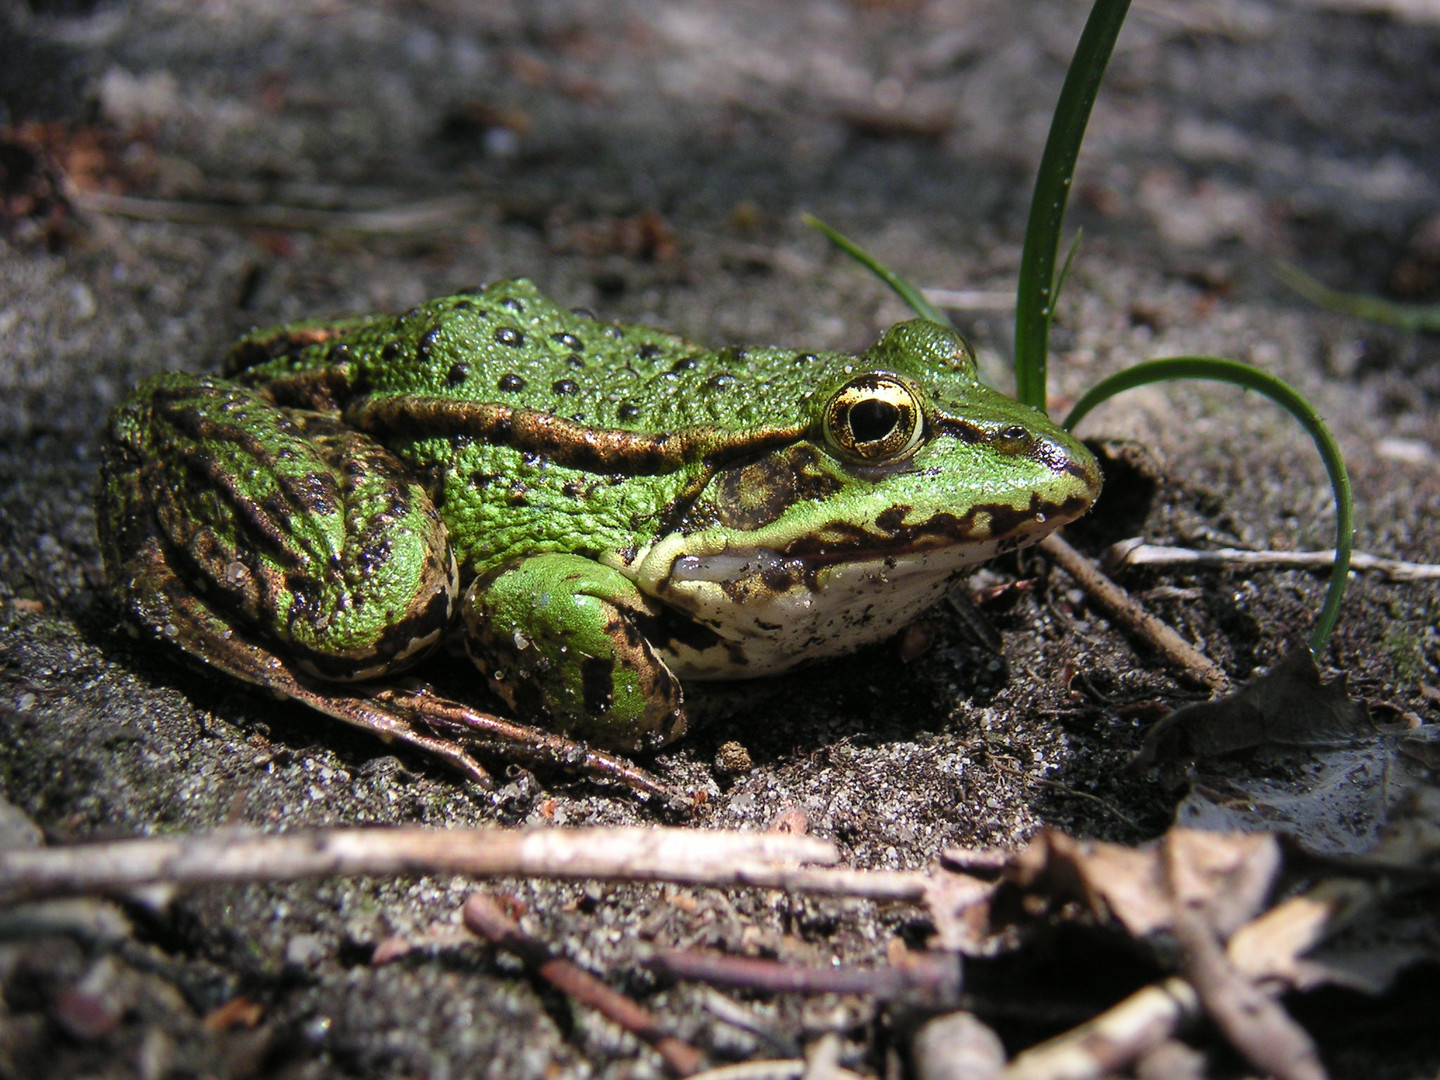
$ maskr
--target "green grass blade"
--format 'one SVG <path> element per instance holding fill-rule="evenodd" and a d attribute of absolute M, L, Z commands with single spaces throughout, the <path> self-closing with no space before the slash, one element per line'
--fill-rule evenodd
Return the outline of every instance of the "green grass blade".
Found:
<path fill-rule="evenodd" d="M 1382 298 L 1344 292 L 1330 288 L 1291 264 L 1279 262 L 1273 265 L 1276 273 L 1294 292 L 1321 308 L 1392 326 L 1409 333 L 1440 332 L 1440 304 L 1407 304 L 1389 301 Z"/>
<path fill-rule="evenodd" d="M 1292 413 L 1310 435 L 1324 463 L 1334 495 L 1337 516 L 1334 561 L 1324 604 L 1310 639 L 1310 647 L 1317 655 L 1322 651 L 1336 623 L 1346 587 L 1354 530 L 1354 513 L 1351 486 L 1340 448 L 1324 421 L 1306 399 L 1286 383 L 1267 372 L 1237 361 L 1212 356 L 1165 358 L 1135 365 L 1102 380 L 1081 397 L 1063 423 L 1066 428 L 1073 428 L 1093 407 L 1126 390 L 1163 380 L 1192 379 L 1227 382 L 1262 393 Z"/>
<path fill-rule="evenodd" d="M 951 327 L 949 319 L 926 300 L 921 291 L 904 278 L 860 247 L 857 243 L 814 216 L 806 214 L 803 219 L 805 223 L 821 232 L 833 244 L 858 262 L 893 290 L 918 316 Z"/>
<path fill-rule="evenodd" d="M 1070 186 L 1089 116 L 1115 42 L 1128 10 L 1130 0 L 1096 0 L 1072 59 L 1053 117 L 1038 173 L 1027 224 L 1017 292 L 1016 333 L 1017 399 L 1043 411 L 1045 407 L 1049 333 L 1054 307 L 1055 265 Z"/>

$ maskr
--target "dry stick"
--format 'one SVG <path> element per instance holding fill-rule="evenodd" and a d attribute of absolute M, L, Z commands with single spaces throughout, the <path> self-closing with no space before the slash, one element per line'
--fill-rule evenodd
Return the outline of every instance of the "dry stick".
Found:
<path fill-rule="evenodd" d="M 647 828 L 433 830 L 418 828 L 353 828 L 275 835 L 231 831 L 208 836 L 129 840 L 62 847 L 0 851 L 0 902 L 125 891 L 149 884 L 192 885 L 221 882 L 289 881 L 308 878 L 454 872 L 480 877 L 524 876 L 541 878 L 664 882 L 729 887 L 747 886 L 893 901 L 917 901 L 924 896 L 927 879 L 922 873 L 816 869 L 792 865 L 798 862 L 833 864 L 840 857 L 832 844 L 813 837 L 785 834 L 655 827 Z"/>
<path fill-rule="evenodd" d="M 961 980 L 958 954 L 932 952 L 910 955 L 904 964 L 868 969 L 799 966 L 773 960 L 733 955 L 706 950 L 685 950 L 658 948 L 641 962 L 648 969 L 676 980 L 694 980 L 713 985 L 743 988 L 773 993 L 847 993 L 866 994 L 885 1001 L 918 992 L 935 1001 L 947 1001 L 957 996 Z"/>
<path fill-rule="evenodd" d="M 595 1010 L 651 1046 L 662 1059 L 670 1073 L 677 1076 L 689 1076 L 699 1071 L 704 1057 L 696 1047 L 659 1029 L 652 1014 L 632 999 L 614 989 L 568 960 L 553 954 L 547 945 L 524 932 L 519 925 L 505 915 L 491 897 L 475 892 L 463 907 L 463 917 L 467 927 L 491 943 L 516 955 L 529 968 L 576 1001 Z"/>
<path fill-rule="evenodd" d="M 1111 544 L 1100 561 L 1108 572 L 1122 566 L 1196 567 L 1230 569 L 1288 569 L 1325 570 L 1334 565 L 1334 550 L 1300 551 L 1253 551 L 1229 548 L 1202 550 L 1146 544 L 1136 538 Z M 1396 582 L 1422 581 L 1440 579 L 1440 564 L 1409 562 L 1357 552 L 1351 554 L 1350 571 L 1372 571 Z"/>
<path fill-rule="evenodd" d="M 1037 545 L 1045 551 L 1115 618 L 1149 643 L 1169 661 L 1182 669 L 1188 676 L 1216 693 L 1224 693 L 1230 689 L 1230 681 L 1224 671 L 1203 655 L 1160 619 L 1142 609 L 1122 588 L 1111 581 L 1092 563 L 1053 532 Z"/>
<path fill-rule="evenodd" d="M 1233 966 L 1212 929 L 1195 913 L 1181 909 L 1174 920 L 1173 933 L 1182 950 L 1181 970 L 1197 991 L 1208 1015 L 1231 1043 L 1256 1069 L 1279 1080 L 1326 1080 L 1326 1074 L 1313 1039 L 1279 1004 Z"/>
<path fill-rule="evenodd" d="M 74 191 L 71 198 L 82 210 L 138 220 L 163 221 L 172 223 L 322 232 L 343 232 L 376 235 L 414 235 L 454 229 L 458 224 L 472 219 L 483 204 L 477 196 L 469 194 L 446 196 L 369 210 L 330 210 L 274 204 L 235 204 L 212 201 L 149 199 L 97 191 Z"/>
<path fill-rule="evenodd" d="M 1170 1038 L 1177 1030 L 1201 1016 L 1201 1004 L 1194 988 L 1182 979 L 1173 977 L 1139 991 L 1083 1025 L 1017 1055 L 996 1080 L 1091 1080 L 1120 1072 L 1146 1052 Z"/>

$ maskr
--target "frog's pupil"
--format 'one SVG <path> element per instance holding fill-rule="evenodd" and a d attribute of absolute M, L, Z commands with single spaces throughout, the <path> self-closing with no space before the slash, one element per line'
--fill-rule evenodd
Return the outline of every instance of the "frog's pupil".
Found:
<path fill-rule="evenodd" d="M 866 443 L 883 440 L 893 432 L 900 420 L 900 411 L 893 403 L 874 398 L 870 398 L 857 403 L 850 408 L 848 420 L 855 442 Z"/>

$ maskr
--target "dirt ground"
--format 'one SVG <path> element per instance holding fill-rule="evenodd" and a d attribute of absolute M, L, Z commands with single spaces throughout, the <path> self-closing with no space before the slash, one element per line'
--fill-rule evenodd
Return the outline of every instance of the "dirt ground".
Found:
<path fill-rule="evenodd" d="M 0 1 L 0 119 L 66 169 L 75 193 L 67 204 L 44 165 L 6 150 L 7 235 L 0 242 L 0 764 L 11 844 L 37 826 L 46 843 L 214 830 L 372 823 L 557 825 L 655 823 L 657 813 L 625 795 L 558 773 L 513 773 L 491 794 L 336 724 L 192 672 L 125 634 L 102 585 L 92 512 L 98 441 L 107 412 L 141 376 L 166 369 L 213 370 L 228 340 L 254 324 L 393 309 L 480 282 L 523 274 L 559 301 L 713 342 L 860 349 L 906 312 L 895 298 L 801 223 L 814 212 L 925 287 L 974 291 L 951 309 L 1002 386 L 1013 337 L 1012 292 L 1033 171 L 1086 5 L 1054 0 L 412 3 Z M 1416 562 L 1440 562 L 1440 355 L 1438 341 L 1315 310 L 1286 290 L 1270 268 L 1287 259 L 1337 287 L 1415 300 L 1440 300 L 1440 6 L 1425 0 L 1153 0 L 1135 3 L 1092 122 L 1069 219 L 1085 233 L 1054 331 L 1054 412 L 1101 376 L 1147 357 L 1203 352 L 1240 358 L 1277 372 L 1316 402 L 1344 445 L 1357 492 L 1357 549 Z M 660 1068 L 636 1041 L 456 932 L 468 881 L 436 878 L 205 888 L 163 904 L 82 902 L 0 944 L 0 1072 L 16 1076 L 650 1077 Z M 1029 556 L 988 570 L 980 582 L 1035 581 L 980 610 L 1005 643 L 997 654 L 948 607 L 905 642 L 788 678 L 766 702 L 643 763 L 703 801 L 696 824 L 757 830 L 795 809 L 856 868 L 923 868 L 946 846 L 1015 846 L 1043 827 L 1134 844 L 1165 830 L 1178 793 L 1124 766 L 1140 744 L 1146 705 L 1203 698 L 1107 620 L 1062 573 Z M 1210 385 L 1134 391 L 1084 422 L 1085 437 L 1135 440 L 1149 464 L 1115 472 L 1110 492 L 1070 539 L 1090 554 L 1128 536 L 1196 547 L 1327 548 L 1334 538 L 1328 486 L 1308 438 L 1262 399 Z M 918 908 L 784 894 L 510 882 L 533 931 L 723 1061 L 770 1053 L 759 1036 L 717 1019 L 698 986 L 659 984 L 635 959 L 651 941 L 861 968 L 883 962 L 892 939 L 922 943 L 928 927 Z M 1272 663 L 1311 626 L 1325 582 L 1309 572 L 1131 571 L 1121 581 L 1238 680 Z M 1372 706 L 1440 722 L 1437 586 L 1358 575 L 1324 663 Z M 841 1029 L 845 1064 L 871 1074 L 899 1068 L 890 1021 L 864 999 L 737 996 L 740 1004 L 789 1039 Z M 1434 1076 L 1440 1061 L 1434 1024 L 1321 1040 L 1333 1076 Z M 754 764 L 736 775 L 715 766 L 720 745 L 740 741 Z M 399 938 L 415 946 L 399 962 L 373 964 L 376 945 Z M 240 999 L 259 1007 L 253 1025 L 214 1018 Z"/>

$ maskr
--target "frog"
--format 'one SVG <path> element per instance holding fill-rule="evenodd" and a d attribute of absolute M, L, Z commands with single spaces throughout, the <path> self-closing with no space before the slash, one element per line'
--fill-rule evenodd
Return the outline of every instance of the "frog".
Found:
<path fill-rule="evenodd" d="M 758 346 L 706 348 L 655 327 L 611 322 L 555 304 L 523 277 L 435 299 L 398 314 L 307 321 L 246 333 L 226 353 L 220 375 L 165 372 L 143 381 L 111 414 L 103 444 L 96 520 L 107 581 L 133 628 L 208 668 L 440 758 L 482 783 L 489 777 L 472 752 L 477 742 L 553 758 L 641 789 L 658 784 L 629 759 L 679 740 L 701 720 L 706 690 L 763 680 L 891 638 L 981 562 L 1037 541 L 1088 511 L 1101 490 L 1096 458 L 1066 430 L 981 381 L 973 347 L 952 328 L 919 318 L 898 322 L 860 353 Z M 446 697 L 411 672 L 427 658 L 476 691 Z M 488 690 L 510 715 L 480 707 Z"/>

